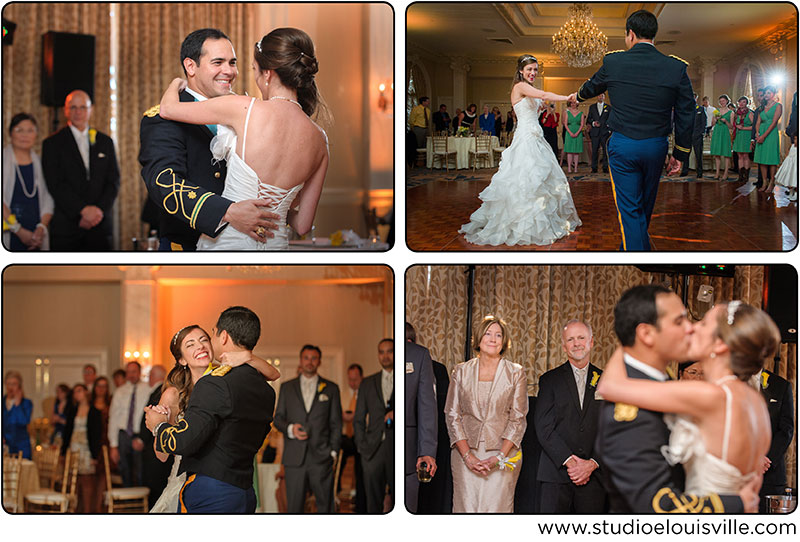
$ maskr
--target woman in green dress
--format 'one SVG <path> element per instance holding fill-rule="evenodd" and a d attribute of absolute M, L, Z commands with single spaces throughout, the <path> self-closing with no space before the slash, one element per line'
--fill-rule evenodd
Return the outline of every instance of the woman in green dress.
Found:
<path fill-rule="evenodd" d="M 737 100 L 738 107 L 734 115 L 735 138 L 733 144 L 733 152 L 737 152 L 739 171 L 739 181 L 747 181 L 749 178 L 750 162 L 749 153 L 751 148 L 752 140 L 751 136 L 754 122 L 754 112 L 748 108 L 749 100 L 747 97 L 743 96 Z"/>
<path fill-rule="evenodd" d="M 753 162 L 759 164 L 764 181 L 764 185 L 759 191 L 770 193 L 774 190 L 775 182 L 775 173 L 780 162 L 779 143 L 777 124 L 782 114 L 782 105 L 776 101 L 776 89 L 772 86 L 766 86 L 764 97 L 767 103 L 756 121 L 756 144 Z"/>
<path fill-rule="evenodd" d="M 723 180 L 727 179 L 732 155 L 730 130 L 733 125 L 732 119 L 733 113 L 729 108 L 730 99 L 728 95 L 724 94 L 719 97 L 720 112 L 714 116 L 712 123 L 713 129 L 710 147 L 710 155 L 714 157 L 716 171 L 715 180 Z M 720 177 L 720 160 L 724 158 L 724 171 L 722 177 Z"/>
<path fill-rule="evenodd" d="M 583 112 L 579 111 L 577 101 L 573 100 L 567 103 L 568 107 L 563 119 L 563 126 L 567 133 L 564 143 L 564 152 L 567 156 L 568 168 L 568 172 L 577 172 L 578 163 L 580 155 L 583 151 L 583 132 L 585 125 L 585 119 Z"/>

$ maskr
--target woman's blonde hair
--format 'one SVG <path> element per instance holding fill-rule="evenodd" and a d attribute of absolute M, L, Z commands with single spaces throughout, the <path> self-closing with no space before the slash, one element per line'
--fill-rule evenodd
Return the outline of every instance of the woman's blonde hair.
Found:
<path fill-rule="evenodd" d="M 503 338 L 502 346 L 500 352 L 501 356 L 511 345 L 511 343 L 508 332 L 508 326 L 506 322 L 500 318 L 493 315 L 487 315 L 480 324 L 476 327 L 472 342 L 473 348 L 476 352 L 480 352 L 480 343 L 482 338 L 488 329 L 493 324 L 498 324 L 501 330 Z"/>
<path fill-rule="evenodd" d="M 734 301 L 723 304 L 726 310 L 720 310 L 717 319 L 717 330 L 716 335 L 730 348 L 730 366 L 732 371 L 740 380 L 745 381 L 762 370 L 765 361 L 776 353 L 781 341 L 780 333 L 776 325 L 769 315 L 761 310 L 739 301 Z"/>

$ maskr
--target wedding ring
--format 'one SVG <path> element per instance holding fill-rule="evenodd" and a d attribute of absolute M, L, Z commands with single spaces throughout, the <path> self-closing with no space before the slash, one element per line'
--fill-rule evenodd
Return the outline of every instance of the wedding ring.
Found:
<path fill-rule="evenodd" d="M 259 226 L 256 231 L 257 235 L 261 237 L 264 237 L 266 230 L 263 226 Z"/>

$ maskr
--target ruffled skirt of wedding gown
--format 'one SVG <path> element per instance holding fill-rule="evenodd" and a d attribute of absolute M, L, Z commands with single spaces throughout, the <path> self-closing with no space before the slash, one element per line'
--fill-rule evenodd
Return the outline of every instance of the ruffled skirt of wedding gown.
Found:
<path fill-rule="evenodd" d="M 783 162 L 775 175 L 775 183 L 788 188 L 797 188 L 798 182 L 797 146 L 792 145 L 789 150 Z"/>
<path fill-rule="evenodd" d="M 581 223 L 572 199 L 568 182 L 549 145 L 540 133 L 518 131 L 511 146 L 503 151 L 498 171 L 493 177 L 489 186 L 478 195 L 483 204 L 471 215 L 469 224 L 463 225 L 459 232 L 464 234 L 468 242 L 480 245 L 548 245 L 574 231 Z"/>
<path fill-rule="evenodd" d="M 186 473 L 177 474 L 180 464 L 181 456 L 174 456 L 173 466 L 168 479 L 167 484 L 159 498 L 149 512 L 152 513 L 178 513 L 180 491 L 184 484 L 186 479 Z"/>

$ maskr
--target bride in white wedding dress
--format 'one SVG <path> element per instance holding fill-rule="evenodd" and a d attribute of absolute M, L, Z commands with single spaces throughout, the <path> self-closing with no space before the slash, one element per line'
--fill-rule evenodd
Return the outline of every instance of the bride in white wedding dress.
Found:
<path fill-rule="evenodd" d="M 574 231 L 581 223 L 573 202 L 568 182 L 549 144 L 544 138 L 538 115 L 542 100 L 565 101 L 570 97 L 539 90 L 532 85 L 538 72 L 538 60 L 531 55 L 522 55 L 517 62 L 517 69 L 511 94 L 511 102 L 517 117 L 517 125 L 512 143 L 502 154 L 498 171 L 492 178 L 490 185 L 479 194 L 482 204 L 470 217 L 470 222 L 462 226 L 459 232 L 464 234 L 468 242 L 480 245 L 548 245 Z"/>
<path fill-rule="evenodd" d="M 227 160 L 227 172 L 222 196 L 234 202 L 258 198 L 269 203 L 265 210 L 278 215 L 276 231 L 260 227 L 252 231 L 241 232 L 228 225 L 214 238 L 201 235 L 196 250 L 284 250 L 288 248 L 289 225 L 301 235 L 309 231 L 313 222 L 329 162 L 327 135 L 310 117 L 319 111 L 325 112 L 315 82 L 318 65 L 310 37 L 300 29 L 280 28 L 272 31 L 256 43 L 253 62 L 254 79 L 263 99 L 234 95 L 217 97 L 198 102 L 181 102 L 178 95 L 187 83 L 182 79 L 174 79 L 162 98 L 159 115 L 166 119 L 193 124 L 218 125 L 217 132 L 210 145 L 214 160 Z"/>
<path fill-rule="evenodd" d="M 183 328 L 174 335 L 170 343 L 170 350 L 175 360 L 175 364 L 168 375 L 159 405 L 168 409 L 169 415 L 168 422 L 173 425 L 182 417 L 196 382 L 215 368 L 214 354 L 210 336 L 199 325 L 191 325 Z M 165 487 L 158 499 L 149 512 L 154 513 L 177 513 L 179 509 L 179 496 L 186 478 L 186 472 L 180 472 L 181 456 L 175 455 L 173 465 Z M 267 380 L 272 381 L 280 378 L 280 372 L 264 360 L 256 357 L 233 357 L 229 355 L 222 361 L 227 365 L 235 366 L 248 363 L 260 372 Z M 156 456 L 164 463 L 170 455 L 155 451 Z"/>
<path fill-rule="evenodd" d="M 766 457 L 771 441 L 771 426 L 767 406 L 760 392 L 750 383 L 752 376 L 760 374 L 764 361 L 771 358 L 780 344 L 780 333 L 771 318 L 761 310 L 737 301 L 712 307 L 701 321 L 694 324 L 689 358 L 702 364 L 705 381 L 673 381 L 661 382 L 628 378 L 623 365 L 621 348 L 614 354 L 605 369 L 598 390 L 605 400 L 630 404 L 649 410 L 666 413 L 665 421 L 671 430 L 669 444 L 662 447 L 662 454 L 670 464 L 682 464 L 686 473 L 686 492 L 698 495 L 738 493 L 742 487 L 756 477 L 760 478 L 768 467 Z"/>

